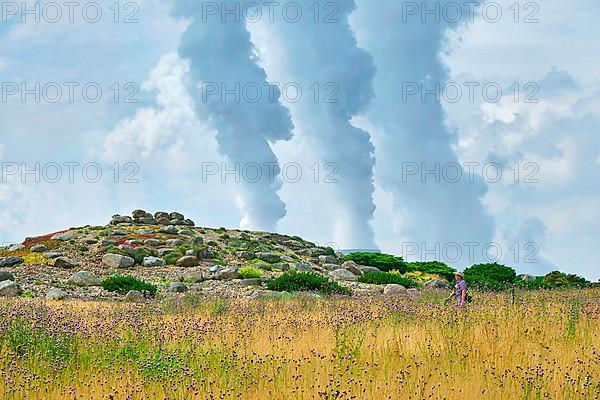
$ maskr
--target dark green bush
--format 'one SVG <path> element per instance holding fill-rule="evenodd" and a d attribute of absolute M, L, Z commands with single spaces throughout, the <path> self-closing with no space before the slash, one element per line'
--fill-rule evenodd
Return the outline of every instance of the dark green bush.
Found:
<path fill-rule="evenodd" d="M 418 283 L 410 278 L 401 276 L 401 275 L 395 273 L 383 272 L 368 272 L 358 278 L 359 282 L 365 283 L 381 285 L 388 284 L 397 284 L 401 285 L 405 287 L 417 287 Z"/>
<path fill-rule="evenodd" d="M 275 279 L 268 281 L 267 286 L 270 290 L 294 292 L 299 291 L 313 291 L 325 294 L 342 294 L 347 295 L 351 294 L 350 289 L 346 288 L 331 280 L 314 272 L 297 272 L 292 270 Z"/>
<path fill-rule="evenodd" d="M 497 263 L 491 263 L 487 264 L 477 264 L 465 269 L 464 273 L 464 277 L 467 282 L 478 288 L 485 290 L 503 290 L 511 286 L 516 280 L 516 273 L 513 268 Z"/>
<path fill-rule="evenodd" d="M 543 285 L 548 288 L 565 287 L 586 287 L 590 284 L 585 278 L 578 276 L 574 274 L 569 274 L 563 273 L 559 271 L 554 271 L 543 277 Z"/>
<path fill-rule="evenodd" d="M 412 262 L 408 263 L 408 271 L 417 271 L 426 273 L 439 275 L 449 281 L 453 281 L 456 270 L 441 262 L 437 261 L 429 261 L 425 262 Z"/>
<path fill-rule="evenodd" d="M 124 294 L 131 290 L 146 291 L 152 294 L 156 293 L 157 287 L 151 284 L 144 281 L 128 275 L 115 275 L 107 278 L 102 282 L 102 287 L 106 290 L 113 292 L 116 292 Z"/>
<path fill-rule="evenodd" d="M 345 261 L 353 261 L 360 265 L 370 266 L 375 267 L 383 271 L 397 270 L 401 273 L 408 272 L 408 263 L 404 261 L 401 257 L 394 256 L 389 254 L 381 253 L 377 253 L 357 252 L 355 253 L 351 253 L 345 256 Z"/>

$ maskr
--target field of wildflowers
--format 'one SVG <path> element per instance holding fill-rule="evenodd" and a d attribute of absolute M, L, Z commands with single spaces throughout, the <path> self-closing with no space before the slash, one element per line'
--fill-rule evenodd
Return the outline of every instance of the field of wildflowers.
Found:
<path fill-rule="evenodd" d="M 191 295 L 161 303 L 48 302 L 37 299 L 14 299 L 0 302 L 0 399 L 392 399 L 597 399 L 600 395 L 600 289 L 501 293 L 475 293 L 475 301 L 464 310 L 442 303 L 443 294 L 423 294 L 419 299 L 379 297 L 335 297 L 319 299 L 305 297 L 271 300 L 217 300 L 203 303 Z"/>

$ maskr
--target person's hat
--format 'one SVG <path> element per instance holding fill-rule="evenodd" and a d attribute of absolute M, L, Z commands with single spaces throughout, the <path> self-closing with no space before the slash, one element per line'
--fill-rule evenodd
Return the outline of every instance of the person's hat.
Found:
<path fill-rule="evenodd" d="M 463 278 L 464 278 L 464 276 L 463 272 L 456 272 L 455 275 L 460 276 Z"/>

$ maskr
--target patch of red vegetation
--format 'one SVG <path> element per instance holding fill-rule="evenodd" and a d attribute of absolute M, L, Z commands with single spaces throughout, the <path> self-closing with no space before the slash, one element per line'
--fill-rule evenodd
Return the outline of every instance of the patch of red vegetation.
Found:
<path fill-rule="evenodd" d="M 47 242 L 45 241 L 51 240 L 51 237 L 59 233 L 67 232 L 69 230 L 61 230 L 63 231 L 59 231 L 45 235 L 31 238 L 26 238 L 24 242 L 23 243 L 24 246 L 28 247 L 42 242 Z"/>

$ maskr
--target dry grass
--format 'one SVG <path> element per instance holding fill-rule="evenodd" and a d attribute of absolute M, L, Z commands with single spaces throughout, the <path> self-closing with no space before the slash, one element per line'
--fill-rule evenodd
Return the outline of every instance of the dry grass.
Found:
<path fill-rule="evenodd" d="M 600 324 L 600 290 L 519 293 L 514 302 L 510 295 L 477 295 L 475 304 L 465 311 L 443 306 L 436 295 L 414 301 L 403 299 L 297 299 L 286 301 L 248 301 L 197 303 L 190 297 L 168 304 L 47 303 L 33 300 L 19 300 L 0 303 L 1 362 L 0 367 L 0 397 L 8 399 L 35 398 L 52 399 L 87 398 L 136 399 L 320 399 L 567 399 L 598 398 L 600 394 Z"/>

